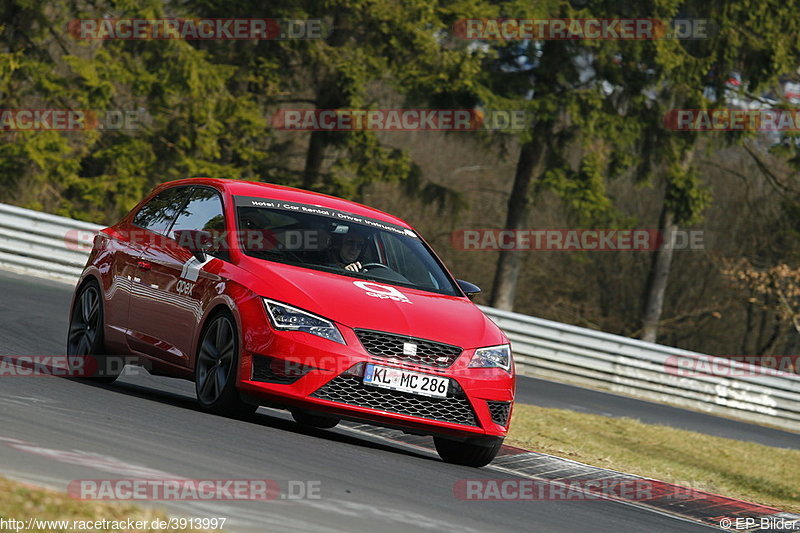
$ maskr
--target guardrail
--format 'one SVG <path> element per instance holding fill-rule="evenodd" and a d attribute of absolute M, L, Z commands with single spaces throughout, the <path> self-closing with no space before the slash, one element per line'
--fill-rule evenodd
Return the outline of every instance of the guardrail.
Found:
<path fill-rule="evenodd" d="M 86 262 L 93 236 L 102 226 L 4 204 L 0 204 L 0 266 L 37 275 L 43 275 L 64 281 L 73 282 L 77 280 Z"/>
<path fill-rule="evenodd" d="M 512 342 L 517 370 L 520 374 L 602 388 L 613 392 L 677 405 L 697 410 L 800 431 L 800 375 L 786 373 L 731 360 L 684 350 L 487 307 L 482 307 L 483 311 L 501 327 Z"/>
<path fill-rule="evenodd" d="M 678 405 L 689 408 L 800 431 L 800 376 L 766 369 L 747 364 L 597 331 L 482 306 L 483 311 L 503 329 L 513 344 L 517 370 L 520 374 L 602 388 L 617 393 Z M 6 205 L 0 203 L 0 266 L 70 282 L 77 279 L 84 265 L 93 236 L 102 226 Z"/>

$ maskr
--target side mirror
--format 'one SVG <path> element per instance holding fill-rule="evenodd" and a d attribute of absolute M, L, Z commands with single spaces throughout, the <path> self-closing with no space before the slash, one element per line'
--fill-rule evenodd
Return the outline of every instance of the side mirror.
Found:
<path fill-rule="evenodd" d="M 179 246 L 188 249 L 198 261 L 203 262 L 207 261 L 206 251 L 210 249 L 213 245 L 213 237 L 209 232 L 201 230 L 178 230 L 173 232 L 175 238 Z"/>
<path fill-rule="evenodd" d="M 467 296 L 471 301 L 475 296 L 481 292 L 481 289 L 477 286 L 469 282 L 462 280 L 456 280 L 458 284 L 461 289 Z"/>

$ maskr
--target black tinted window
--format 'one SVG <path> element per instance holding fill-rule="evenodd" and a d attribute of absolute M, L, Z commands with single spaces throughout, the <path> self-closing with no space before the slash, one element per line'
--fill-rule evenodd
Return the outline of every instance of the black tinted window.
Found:
<path fill-rule="evenodd" d="M 192 193 L 189 202 L 180 211 L 172 228 L 171 237 L 178 230 L 204 230 L 213 233 L 225 231 L 225 224 L 221 200 L 219 196 L 215 191 L 205 188 L 197 188 Z"/>
<path fill-rule="evenodd" d="M 189 190 L 187 187 L 174 187 L 161 192 L 141 208 L 134 218 L 133 223 L 138 226 L 161 234 L 165 234 L 184 201 Z"/>
<path fill-rule="evenodd" d="M 205 252 L 224 260 L 228 260 L 228 255 L 223 234 L 225 233 L 225 222 L 222 203 L 219 194 L 213 190 L 206 188 L 196 188 L 192 193 L 188 202 L 179 212 L 170 234 L 171 238 L 175 239 L 184 247 L 183 238 L 177 238 L 174 232 L 182 230 L 200 230 L 208 232 L 211 237 L 211 242 Z"/>

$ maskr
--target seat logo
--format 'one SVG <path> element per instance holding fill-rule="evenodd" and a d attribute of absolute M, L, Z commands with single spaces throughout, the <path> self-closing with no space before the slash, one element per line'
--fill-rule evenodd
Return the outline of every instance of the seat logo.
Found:
<path fill-rule="evenodd" d="M 418 344 L 406 342 L 403 345 L 403 354 L 409 356 L 415 356 L 417 353 Z"/>

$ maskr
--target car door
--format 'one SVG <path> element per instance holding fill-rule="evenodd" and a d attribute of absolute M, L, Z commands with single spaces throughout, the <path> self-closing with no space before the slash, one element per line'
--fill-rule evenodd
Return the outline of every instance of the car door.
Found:
<path fill-rule="evenodd" d="M 104 306 L 105 340 L 106 348 L 114 352 L 124 353 L 127 347 L 129 309 L 133 280 L 140 275 L 136 264 L 144 249 L 138 234 L 143 231 L 130 223 L 122 222 L 112 227 L 105 233 L 99 233 L 98 238 L 103 240 L 102 253 L 109 259 L 101 261 L 100 268 L 103 274 L 105 298 Z"/>
<path fill-rule="evenodd" d="M 112 267 L 113 286 L 109 292 L 111 301 L 106 305 L 111 316 L 106 317 L 109 326 L 124 333 L 127 343 L 127 336 L 130 332 L 130 309 L 132 301 L 147 296 L 140 289 L 142 277 L 146 272 L 146 266 L 140 259 L 149 245 L 163 236 L 170 227 L 178 210 L 186 200 L 190 187 L 180 186 L 166 189 L 158 193 L 140 208 L 129 223 L 119 225 L 114 228 L 113 237 L 116 243 L 114 247 L 114 259 Z"/>
<path fill-rule="evenodd" d="M 165 237 L 148 245 L 140 260 L 149 268 L 143 275 L 140 287 L 149 296 L 131 300 L 131 347 L 140 352 L 180 366 L 189 366 L 195 332 L 203 315 L 203 302 L 221 279 L 209 271 L 210 266 L 215 271 L 213 263 L 226 255 L 224 250 L 210 250 L 204 261 L 198 260 L 191 251 L 181 246 L 175 238 L 175 231 L 190 229 L 205 230 L 216 234 L 225 230 L 225 221 L 221 196 L 214 188 L 197 186 L 192 189 L 187 200 L 179 210 Z"/>

